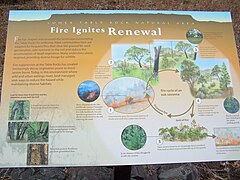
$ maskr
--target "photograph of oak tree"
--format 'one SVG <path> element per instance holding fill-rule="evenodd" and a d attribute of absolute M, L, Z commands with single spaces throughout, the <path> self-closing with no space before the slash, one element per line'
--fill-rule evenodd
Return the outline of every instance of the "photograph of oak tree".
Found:
<path fill-rule="evenodd" d="M 12 100 L 10 101 L 9 110 L 9 120 L 28 120 L 29 118 L 29 112 L 30 102 L 27 100 Z"/>
<path fill-rule="evenodd" d="M 27 149 L 27 165 L 47 165 L 48 163 L 48 144 L 28 144 Z"/>
<path fill-rule="evenodd" d="M 8 125 L 8 129 L 7 140 L 10 142 L 27 142 L 27 134 L 28 124 L 25 122 L 9 122 Z"/>
<path fill-rule="evenodd" d="M 27 129 L 28 133 L 27 133 L 28 135 L 28 141 L 31 142 L 48 142 L 49 127 L 49 123 L 47 122 L 30 122 L 28 125 L 28 131 Z"/>

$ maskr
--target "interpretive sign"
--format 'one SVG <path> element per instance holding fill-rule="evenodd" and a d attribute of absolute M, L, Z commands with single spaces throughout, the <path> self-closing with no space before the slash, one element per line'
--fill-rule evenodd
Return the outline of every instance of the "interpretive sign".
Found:
<path fill-rule="evenodd" d="M 236 50 L 230 12 L 141 11 L 111 11 L 58 10 L 54 11 L 10 11 L 2 92 L 0 128 L 0 167 L 39 166 L 79 166 L 145 164 L 206 161 L 233 160 L 240 160 L 240 121 L 239 110 L 240 88 L 240 70 Z"/>

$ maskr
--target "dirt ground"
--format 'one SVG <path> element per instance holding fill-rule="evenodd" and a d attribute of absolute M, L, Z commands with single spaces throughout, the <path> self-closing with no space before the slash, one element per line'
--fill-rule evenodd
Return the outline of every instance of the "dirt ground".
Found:
<path fill-rule="evenodd" d="M 8 10 L 13 9 L 40 9 L 44 10 L 51 9 L 85 9 L 108 10 L 112 9 L 123 10 L 137 10 L 141 9 L 152 10 L 193 10 L 224 11 L 231 11 L 233 20 L 233 26 L 235 35 L 236 45 L 238 52 L 238 57 L 240 57 L 240 0 L 87 0 L 83 1 L 77 0 L 0 0 L 0 57 L 1 61 L 0 66 L 0 72 L 2 72 L 3 68 L 4 59 L 7 28 Z M 22 168 L 0 169 L 0 179 L 76 179 L 112 179 L 113 167 L 99 167 L 97 170 L 96 167 L 82 168 L 73 168 L 69 167 L 67 168 Z M 191 163 L 198 170 L 198 177 L 195 179 L 217 179 L 221 180 L 226 179 L 231 179 L 236 180 L 240 179 L 240 161 L 235 161 L 231 162 L 220 162 L 198 163 Z M 158 170 L 161 169 L 161 165 L 143 165 L 142 168 L 146 176 L 139 172 L 139 175 L 132 177 L 132 179 L 154 179 L 159 172 Z M 1 94 L 2 74 L 0 73 L 0 94 Z M 88 175 L 82 175 L 88 173 Z"/>

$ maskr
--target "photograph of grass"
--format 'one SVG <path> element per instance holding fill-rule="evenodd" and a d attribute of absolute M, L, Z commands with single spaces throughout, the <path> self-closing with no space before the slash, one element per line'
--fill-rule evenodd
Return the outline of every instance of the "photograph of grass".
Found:
<path fill-rule="evenodd" d="M 29 122 L 28 125 L 27 133 L 28 135 L 28 142 L 48 142 L 49 128 L 49 123 L 47 122 Z"/>
<path fill-rule="evenodd" d="M 142 148 L 145 144 L 147 139 L 146 133 L 143 128 L 137 125 L 128 125 L 123 131 L 121 135 L 121 140 L 123 144 L 127 149 L 132 150 L 138 150 Z"/>
<path fill-rule="evenodd" d="M 28 137 L 27 136 L 28 123 L 24 122 L 10 122 L 9 121 L 8 126 L 7 141 L 12 143 L 13 142 L 18 142 L 16 143 L 23 142 L 27 142 Z"/>
<path fill-rule="evenodd" d="M 203 39 L 203 35 L 202 35 L 201 31 L 200 31 L 197 29 L 191 29 L 187 31 L 186 36 L 189 42 L 191 42 L 193 44 L 197 44 L 201 43 Z"/>
<path fill-rule="evenodd" d="M 207 136 L 208 138 L 207 128 L 204 127 L 197 124 L 195 120 L 193 120 L 190 126 L 188 125 L 183 125 L 181 122 L 180 126 L 176 126 L 168 128 L 160 128 L 159 130 L 159 134 L 162 138 L 163 140 L 168 141 L 179 141 L 183 142 L 192 141 L 199 141 L 205 139 Z"/>
<path fill-rule="evenodd" d="M 214 128 L 214 133 L 216 136 L 215 140 L 216 146 L 240 146 L 240 129 L 239 127 L 235 127 L 231 128 L 227 127 L 229 128 Z"/>
<path fill-rule="evenodd" d="M 125 114 L 136 113 L 145 110 L 146 108 L 150 106 L 150 105 L 149 101 L 153 102 L 154 92 L 151 86 L 150 87 L 149 85 L 147 89 L 147 83 L 144 81 L 140 79 L 132 77 L 124 77 L 113 80 L 107 84 L 103 90 L 102 95 L 103 93 L 103 100 L 105 104 L 109 107 L 115 108 L 114 109 L 114 110 L 120 113 L 127 113 Z"/>
<path fill-rule="evenodd" d="M 183 81 L 188 83 L 191 92 L 193 96 L 199 98 L 203 99 L 224 98 L 232 95 L 233 93 L 233 89 L 231 83 L 230 68 L 229 63 L 227 59 L 199 59 L 195 61 L 188 61 L 186 60 L 181 63 L 180 72 L 180 76 Z"/>
<path fill-rule="evenodd" d="M 28 144 L 27 149 L 27 165 L 47 165 L 48 163 L 48 144 Z"/>
<path fill-rule="evenodd" d="M 10 100 L 9 111 L 9 120 L 27 120 L 29 119 L 30 103 L 28 100 Z"/>
<path fill-rule="evenodd" d="M 232 113 L 237 113 L 239 110 L 239 102 L 236 98 L 232 97 L 227 97 L 224 101 L 224 107 L 227 112 Z"/>

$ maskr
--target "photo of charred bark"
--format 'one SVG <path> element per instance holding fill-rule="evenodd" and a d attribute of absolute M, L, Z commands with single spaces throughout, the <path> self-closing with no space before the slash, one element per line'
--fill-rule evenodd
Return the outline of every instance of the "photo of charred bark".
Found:
<path fill-rule="evenodd" d="M 48 144 L 28 144 L 27 151 L 27 165 L 47 165 L 48 163 Z"/>

